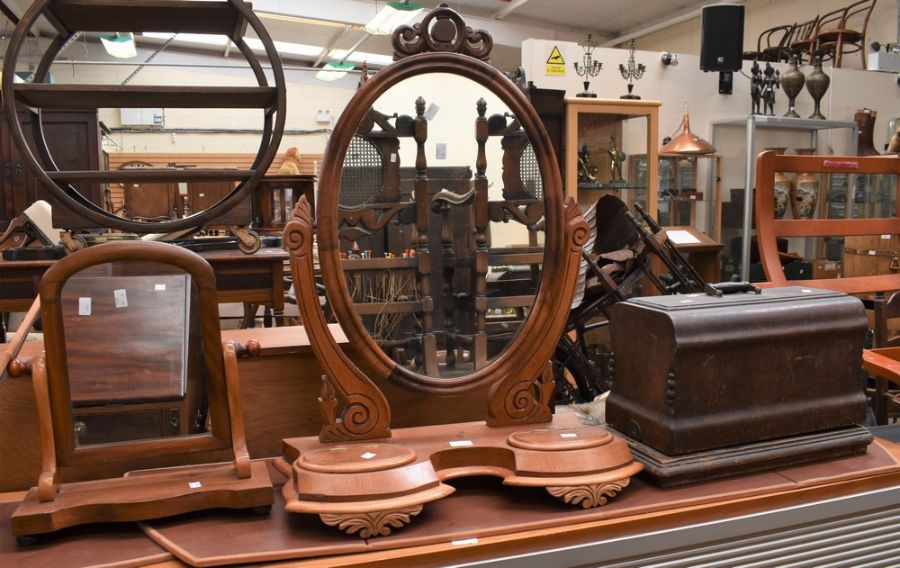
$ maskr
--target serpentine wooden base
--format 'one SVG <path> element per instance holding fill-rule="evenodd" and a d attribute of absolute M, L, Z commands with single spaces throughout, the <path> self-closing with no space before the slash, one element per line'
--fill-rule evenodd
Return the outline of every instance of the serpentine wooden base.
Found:
<path fill-rule="evenodd" d="M 392 530 L 410 523 L 426 503 L 450 495 L 455 489 L 442 481 L 455 478 L 487 475 L 501 478 L 506 485 L 544 488 L 567 503 L 584 508 L 601 506 L 628 486 L 629 478 L 643 468 L 633 460 L 626 442 L 601 428 L 580 425 L 574 415 L 562 414 L 543 427 L 515 427 L 493 428 L 481 422 L 420 427 L 394 430 L 390 440 L 340 444 L 323 444 L 315 437 L 287 439 L 283 443 L 283 459 L 276 461 L 276 468 L 290 478 L 282 490 L 288 512 L 318 514 L 324 523 L 364 538 L 389 535 Z"/>
<path fill-rule="evenodd" d="M 246 509 L 268 507 L 273 503 L 272 483 L 264 462 L 251 462 L 251 476 L 243 479 L 237 477 L 233 463 L 179 467 L 135 473 L 122 478 L 62 484 L 54 500 L 46 502 L 39 501 L 37 488 L 32 488 L 11 517 L 12 533 L 17 536 L 40 534 L 87 523 L 132 521 L 161 518 L 202 509 L 217 508 Z"/>
<path fill-rule="evenodd" d="M 636 460 L 644 464 L 646 475 L 660 486 L 667 487 L 773 469 L 822 460 L 837 458 L 865 453 L 867 446 L 873 441 L 873 435 L 860 425 L 835 430 L 795 436 L 675 456 L 669 456 L 624 435 L 617 433 L 628 441 Z"/>

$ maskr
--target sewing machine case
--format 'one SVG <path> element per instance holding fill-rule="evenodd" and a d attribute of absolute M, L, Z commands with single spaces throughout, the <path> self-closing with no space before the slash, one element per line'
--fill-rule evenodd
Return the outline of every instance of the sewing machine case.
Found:
<path fill-rule="evenodd" d="M 709 293 L 635 298 L 614 306 L 611 328 L 614 384 L 607 402 L 606 414 L 609 425 L 629 438 L 636 456 L 659 484 L 674 484 L 861 452 L 873 437 L 857 424 L 864 422 L 866 402 L 860 375 L 867 321 L 861 300 L 845 294 L 811 288 L 787 287 L 715 297 Z"/>

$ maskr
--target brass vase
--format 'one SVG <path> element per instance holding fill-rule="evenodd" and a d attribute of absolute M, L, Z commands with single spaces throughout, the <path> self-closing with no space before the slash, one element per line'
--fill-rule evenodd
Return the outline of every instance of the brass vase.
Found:
<path fill-rule="evenodd" d="M 830 84 L 830 77 L 822 71 L 822 59 L 821 55 L 816 55 L 813 59 L 814 70 L 806 78 L 806 87 L 814 101 L 814 112 L 808 117 L 811 119 L 826 119 L 820 110 L 820 103 Z"/>
<path fill-rule="evenodd" d="M 791 201 L 790 199 L 792 214 L 794 219 L 811 219 L 815 217 L 819 197 L 820 183 L 818 176 L 811 173 L 800 173 L 795 177 L 791 191 Z M 817 148 L 803 148 L 796 150 L 798 155 L 814 155 Z"/>
<path fill-rule="evenodd" d="M 774 178 L 774 200 L 775 218 L 779 219 L 783 218 L 787 209 L 792 189 L 792 180 L 786 176 L 783 172 L 776 171 Z M 774 147 L 765 149 L 775 151 L 777 155 L 783 155 L 787 149 L 783 147 Z"/>
<path fill-rule="evenodd" d="M 789 69 L 781 75 L 781 87 L 789 100 L 788 105 L 788 110 L 783 116 L 790 117 L 801 118 L 795 109 L 795 99 L 802 90 L 806 80 L 804 74 L 798 69 L 798 53 L 793 53 L 791 57 Z"/>

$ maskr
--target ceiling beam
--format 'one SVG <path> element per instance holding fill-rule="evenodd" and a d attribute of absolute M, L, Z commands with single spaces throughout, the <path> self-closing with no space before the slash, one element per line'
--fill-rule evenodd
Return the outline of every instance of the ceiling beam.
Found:
<path fill-rule="evenodd" d="M 290 2 L 283 0 L 253 0 L 254 11 L 321 21 L 363 26 L 376 14 L 376 3 L 371 0 L 330 0 L 326 2 Z M 524 40 L 537 37 L 549 39 L 559 39 L 575 41 L 582 36 L 579 32 L 551 31 L 545 26 L 537 24 L 532 25 L 518 22 L 499 21 L 490 16 L 486 17 L 479 17 L 466 14 L 463 8 L 463 16 L 467 25 L 475 29 L 484 29 L 491 34 L 494 44 L 519 49 Z M 420 15 L 419 20 L 425 15 Z"/>
<path fill-rule="evenodd" d="M 692 8 L 655 22 L 649 25 L 632 30 L 610 39 L 600 44 L 600 47 L 615 47 L 631 40 L 639 38 L 693 19 L 700 18 L 702 13 L 702 7 L 700 8 Z M 744 4 L 743 0 L 735 0 L 731 3 L 740 4 Z M 713 2 L 707 2 L 708 5 Z"/>
<path fill-rule="evenodd" d="M 493 19 L 501 20 L 527 2 L 529 0 L 511 0 L 508 5 L 495 12 L 493 15 Z"/>

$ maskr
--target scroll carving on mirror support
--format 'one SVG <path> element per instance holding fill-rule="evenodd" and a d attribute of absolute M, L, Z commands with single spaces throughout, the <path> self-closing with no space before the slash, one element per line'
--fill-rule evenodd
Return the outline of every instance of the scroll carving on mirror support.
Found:
<path fill-rule="evenodd" d="M 552 368 L 552 362 L 548 361 L 542 368 L 539 377 L 524 377 L 520 374 L 510 373 L 502 380 L 493 385 L 489 393 L 489 403 L 487 424 L 494 427 L 548 422 L 552 420 L 551 408 L 554 382 Z M 579 263 L 582 248 L 589 236 L 589 228 L 573 198 L 569 197 L 565 203 L 565 231 L 566 257 L 559 284 L 563 292 L 563 297 L 571 297 L 577 281 Z M 553 319 L 566 318 L 567 309 L 556 309 Z"/>
<path fill-rule="evenodd" d="M 312 344 L 328 376 L 323 376 L 322 394 L 319 400 L 324 421 L 319 436 L 323 442 L 350 441 L 390 437 L 390 409 L 383 395 L 377 387 L 351 363 L 332 337 L 319 304 L 317 294 L 298 294 L 298 304 Z M 311 208 L 305 197 L 301 197 L 293 211 L 292 218 L 285 228 L 285 243 L 295 260 L 292 264 L 292 274 L 296 288 L 303 290 L 314 290 L 316 286 L 312 255 L 313 223 Z"/>

